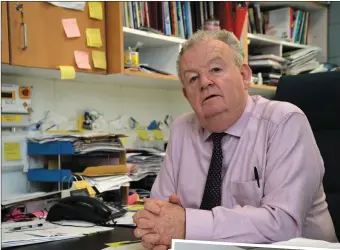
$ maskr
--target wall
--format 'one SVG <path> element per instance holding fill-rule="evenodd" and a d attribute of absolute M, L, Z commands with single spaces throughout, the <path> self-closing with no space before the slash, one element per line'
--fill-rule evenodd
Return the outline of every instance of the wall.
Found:
<path fill-rule="evenodd" d="M 153 120 L 163 120 L 166 114 L 171 114 L 174 118 L 185 112 L 191 111 L 191 107 L 184 98 L 180 89 L 176 90 L 148 88 L 128 87 L 113 83 L 95 82 L 91 83 L 87 82 L 79 82 L 56 80 L 48 80 L 40 78 L 27 77 L 7 75 L 2 75 L 2 83 L 9 83 L 23 85 L 33 86 L 32 97 L 32 105 L 33 109 L 32 120 L 37 121 L 43 117 L 45 111 L 49 110 L 57 114 L 64 116 L 69 119 L 75 119 L 78 114 L 89 108 L 94 109 L 104 114 L 105 118 L 109 120 L 113 120 L 120 115 L 125 115 L 132 116 L 143 125 L 148 125 Z M 26 175 L 20 168 L 15 170 L 2 172 L 2 198 L 13 196 L 16 194 L 28 192 L 28 185 Z M 260 92 L 252 89 L 251 94 L 258 94 Z M 272 94 L 262 94 L 270 98 Z"/>
<path fill-rule="evenodd" d="M 191 110 L 191 108 L 183 97 L 180 89 L 176 90 L 171 90 L 148 88 L 124 87 L 114 84 L 98 82 L 92 83 L 47 80 L 38 78 L 25 77 L 2 75 L 1 83 L 11 83 L 21 85 L 33 86 L 32 99 L 32 106 L 34 111 L 32 115 L 32 120 L 36 121 L 42 118 L 45 111 L 49 110 L 70 119 L 75 118 L 78 112 L 88 108 L 91 108 L 103 113 L 106 119 L 114 119 L 120 115 L 128 115 L 133 117 L 143 125 L 148 125 L 152 119 L 163 120 L 166 114 L 170 114 L 174 117 Z M 5 199 L 15 194 L 28 192 L 28 188 L 26 175 L 20 168 L 14 171 L 8 171 L 2 172 L 2 198 Z"/>
<path fill-rule="evenodd" d="M 33 110 L 32 119 L 35 121 L 43 117 L 44 111 L 48 110 L 72 119 L 76 117 L 78 111 L 83 111 L 88 108 L 94 109 L 104 114 L 105 118 L 110 120 L 115 118 L 120 115 L 128 115 L 133 117 L 143 124 L 147 125 L 152 119 L 163 120 L 166 114 L 171 114 L 175 117 L 184 112 L 192 110 L 182 95 L 181 90 L 170 90 L 150 88 L 123 87 L 116 84 L 98 82 L 92 83 L 61 81 L 63 80 L 56 81 L 36 78 L 2 75 L 2 83 L 12 83 L 33 86 L 32 101 Z"/>
<path fill-rule="evenodd" d="M 339 44 L 340 38 L 340 2 L 332 1 L 329 8 L 329 20 L 328 41 L 328 60 L 330 63 L 334 63 L 340 65 L 340 42 Z"/>

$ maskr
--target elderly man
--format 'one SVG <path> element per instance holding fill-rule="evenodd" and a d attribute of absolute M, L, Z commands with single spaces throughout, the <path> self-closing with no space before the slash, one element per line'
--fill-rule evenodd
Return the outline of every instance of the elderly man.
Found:
<path fill-rule="evenodd" d="M 243 54 L 239 42 L 233 34 L 223 30 L 218 31 L 200 31 L 184 44 L 178 58 L 178 71 L 182 84 L 184 95 L 195 112 L 180 116 L 173 124 L 164 164 L 153 186 L 150 199 L 145 200 L 145 209 L 136 213 L 134 220 L 136 224 L 135 235 L 142 239 L 142 244 L 147 248 L 157 250 L 169 248 L 172 239 L 181 239 L 254 243 L 269 243 L 301 237 L 337 242 L 333 224 L 328 209 L 322 183 L 324 172 L 323 162 L 308 121 L 303 112 L 292 104 L 268 100 L 259 96 L 248 96 L 251 79 L 251 69 L 243 61 Z"/>

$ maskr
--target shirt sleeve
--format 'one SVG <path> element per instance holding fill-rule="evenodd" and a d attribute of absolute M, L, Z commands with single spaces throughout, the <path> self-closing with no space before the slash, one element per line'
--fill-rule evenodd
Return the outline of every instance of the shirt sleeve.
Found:
<path fill-rule="evenodd" d="M 174 124 L 171 130 L 172 130 L 170 137 L 168 141 L 168 144 L 162 166 L 158 174 L 152 187 L 150 197 L 159 199 L 164 200 L 168 200 L 170 195 L 173 193 L 176 193 L 175 177 L 174 170 L 175 172 L 173 160 L 176 152 L 174 151 L 173 144 L 176 143 L 176 129 Z"/>
<path fill-rule="evenodd" d="M 308 211 L 312 204 L 316 195 L 320 189 L 324 172 L 323 162 L 308 121 L 305 115 L 301 113 L 291 113 L 279 124 L 269 140 L 266 159 L 267 163 L 264 178 L 264 196 L 259 207 L 249 206 L 237 206 L 232 209 L 219 206 L 209 211 L 186 208 L 186 239 L 193 240 L 213 240 L 252 243 L 269 243 L 288 240 L 292 238 L 301 237 L 302 228 Z"/>

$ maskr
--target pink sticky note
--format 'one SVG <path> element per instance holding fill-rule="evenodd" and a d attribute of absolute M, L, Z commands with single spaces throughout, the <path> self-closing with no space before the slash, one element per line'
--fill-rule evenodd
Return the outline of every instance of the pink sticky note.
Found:
<path fill-rule="evenodd" d="M 89 63 L 89 53 L 87 52 L 78 51 L 74 51 L 74 55 L 76 63 L 78 68 L 85 69 L 91 69 L 91 67 Z"/>
<path fill-rule="evenodd" d="M 80 37 L 80 32 L 78 27 L 76 18 L 71 18 L 73 19 L 62 19 L 62 23 L 67 37 L 70 38 L 76 37 Z"/>

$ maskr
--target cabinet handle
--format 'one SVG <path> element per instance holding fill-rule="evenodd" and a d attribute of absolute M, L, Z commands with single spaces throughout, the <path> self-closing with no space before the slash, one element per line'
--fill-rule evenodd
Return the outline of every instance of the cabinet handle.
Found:
<path fill-rule="evenodd" d="M 24 47 L 22 47 L 22 50 L 26 50 L 28 47 L 27 31 L 27 25 L 26 23 L 22 23 L 24 32 Z"/>
<path fill-rule="evenodd" d="M 24 42 L 24 46 L 21 48 L 23 51 L 27 49 L 28 47 L 27 29 L 27 25 L 24 21 L 24 15 L 23 4 L 17 4 L 15 5 L 17 12 L 18 10 L 21 14 L 21 26 L 23 26 L 23 32 Z"/>

